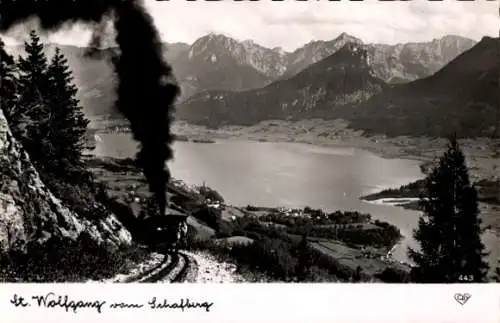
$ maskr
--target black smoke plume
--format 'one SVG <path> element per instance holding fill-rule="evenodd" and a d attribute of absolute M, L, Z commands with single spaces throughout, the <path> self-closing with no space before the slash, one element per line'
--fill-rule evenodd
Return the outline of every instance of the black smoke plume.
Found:
<path fill-rule="evenodd" d="M 171 147 L 173 139 L 171 131 L 172 114 L 175 100 L 180 91 L 173 79 L 171 67 L 162 59 L 162 45 L 152 19 L 139 2 L 134 0 L 16 0 L 0 0 L 0 31 L 6 31 L 13 26 L 32 18 L 38 18 L 43 30 L 54 31 L 66 25 L 78 22 L 86 22 L 95 28 L 90 47 L 97 47 L 104 22 L 108 19 L 113 19 L 116 35 L 116 42 L 119 47 L 119 55 L 112 60 L 119 80 L 118 85 L 116 107 L 129 121 L 134 137 L 140 144 L 140 150 L 137 156 L 137 162 L 143 171 L 156 200 L 162 216 L 167 205 L 166 188 L 170 175 L 165 163 L 174 156 Z"/>

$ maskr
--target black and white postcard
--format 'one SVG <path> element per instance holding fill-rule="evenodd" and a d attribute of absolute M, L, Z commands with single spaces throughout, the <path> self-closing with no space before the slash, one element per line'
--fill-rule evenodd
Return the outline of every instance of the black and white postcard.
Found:
<path fill-rule="evenodd" d="M 72 296 L 62 286 L 24 292 L 8 291 L 3 309 L 35 308 L 68 313 L 116 311 L 139 314 L 143 310 L 177 310 L 178 319 L 206 321 L 215 317 L 191 316 L 249 301 L 268 306 L 290 296 L 289 314 L 297 320 L 309 320 L 299 314 L 316 304 L 328 305 L 327 297 L 314 301 L 313 291 L 340 288 L 363 299 L 372 287 L 403 305 L 403 288 L 411 293 L 422 286 L 429 286 L 427 302 L 434 305 L 440 284 L 458 286 L 446 295 L 449 307 L 484 309 L 485 313 L 454 313 L 461 323 L 485 314 L 484 322 L 495 322 L 487 297 L 467 287 L 490 288 L 500 281 L 500 22 L 498 1 L 374 1 L 309 1 L 67 0 L 0 0 L 0 282 L 10 283 L 87 283 L 73 286 L 99 286 L 104 291 L 90 294 L 74 287 Z M 159 292 L 175 291 L 177 298 L 143 294 L 144 302 L 109 299 L 108 294 L 140 296 L 139 283 L 155 283 Z M 373 321 L 432 321 L 432 316 L 412 317 L 385 313 L 387 320 L 373 316 Z M 242 283 L 289 283 L 261 288 L 259 293 L 240 296 L 242 288 L 256 289 Z M 221 297 L 218 302 L 199 295 L 183 296 L 181 291 L 196 287 Z M 221 282 L 239 288 L 231 301 Z M 252 320 L 278 320 L 260 313 Z M 490 302 L 498 305 L 498 294 Z"/>

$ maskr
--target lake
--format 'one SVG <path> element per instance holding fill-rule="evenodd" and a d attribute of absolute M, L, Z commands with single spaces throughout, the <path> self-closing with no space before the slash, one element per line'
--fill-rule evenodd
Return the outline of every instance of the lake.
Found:
<path fill-rule="evenodd" d="M 174 143 L 175 159 L 168 163 L 173 177 L 183 180 L 188 184 L 205 184 L 220 192 L 228 204 L 244 206 L 249 204 L 263 206 L 303 207 L 307 206 L 329 210 L 354 210 L 371 214 L 373 219 L 385 221 L 397 226 L 405 237 L 393 252 L 394 259 L 409 262 L 406 253 L 408 246 L 417 246 L 412 237 L 412 230 L 417 227 L 419 212 L 386 205 L 381 205 L 360 201 L 358 197 L 389 187 L 398 187 L 422 177 L 418 161 L 399 159 L 385 159 L 366 151 L 352 148 L 327 148 L 304 144 L 290 143 L 257 142 L 238 140 L 219 140 L 213 144 L 185 142 Z M 133 157 L 138 149 L 129 134 L 100 134 L 94 154 L 98 156 L 125 157 Z M 489 245 L 498 242 L 498 238 L 487 234 L 486 241 Z"/>

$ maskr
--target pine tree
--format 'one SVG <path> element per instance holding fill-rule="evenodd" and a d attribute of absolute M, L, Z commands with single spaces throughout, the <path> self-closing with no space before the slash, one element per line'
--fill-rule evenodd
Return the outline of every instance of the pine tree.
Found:
<path fill-rule="evenodd" d="M 439 164 L 426 178 L 426 193 L 421 198 L 420 202 L 425 214 L 419 219 L 419 226 L 414 235 L 415 239 L 420 243 L 421 251 L 418 252 L 410 249 L 409 254 L 416 264 L 412 274 L 416 282 L 437 283 L 480 282 L 485 281 L 489 265 L 483 261 L 484 254 L 484 246 L 481 241 L 481 233 L 477 195 L 475 188 L 470 182 L 464 156 L 454 136 L 450 141 L 447 152 L 441 158 Z"/>
<path fill-rule="evenodd" d="M 20 82 L 23 84 L 26 91 L 31 90 L 35 92 L 39 91 L 40 86 L 46 83 L 47 58 L 44 53 L 44 47 L 39 37 L 33 29 L 30 33 L 30 42 L 25 42 L 24 45 L 27 56 L 25 58 L 20 55 L 18 63 L 22 77 Z M 25 95 L 32 94 L 30 93 L 26 93 Z"/>
<path fill-rule="evenodd" d="M 18 129 L 17 134 L 38 168 L 56 176 L 67 176 L 69 171 L 74 169 L 79 173 L 78 169 L 82 166 L 82 153 L 86 147 L 84 138 L 88 123 L 76 98 L 77 89 L 72 83 L 72 74 L 65 58 L 58 47 L 49 64 L 44 52 L 44 47 L 34 30 L 30 34 L 30 41 L 25 43 L 26 57 L 19 57 L 18 63 L 19 75 L 19 95 L 16 114 Z"/>
<path fill-rule="evenodd" d="M 81 167 L 81 159 L 83 151 L 86 147 L 84 138 L 88 123 L 76 98 L 77 90 L 76 86 L 72 82 L 73 78 L 66 59 L 58 47 L 56 50 L 48 68 L 47 77 L 49 84 L 48 90 L 50 94 L 48 101 L 50 112 L 49 127 L 47 137 L 51 143 L 52 147 L 50 159 L 53 163 L 53 169 L 64 173 L 70 168 Z"/>
<path fill-rule="evenodd" d="M 307 239 L 307 235 L 304 234 L 298 246 L 298 260 L 296 268 L 296 274 L 299 281 L 305 281 L 310 274 L 311 267 L 313 263 L 311 252 Z"/>
<path fill-rule="evenodd" d="M 25 42 L 26 57 L 19 57 L 17 65 L 19 72 L 19 96 L 14 115 L 14 119 L 18 121 L 15 125 L 15 130 L 14 134 L 19 137 L 35 162 L 43 159 L 46 143 L 46 139 L 45 135 L 47 131 L 49 114 L 45 93 L 47 93 L 48 84 L 46 75 L 47 67 L 47 59 L 43 51 L 44 47 L 36 33 L 33 30 L 30 34 L 30 42 Z"/>
<path fill-rule="evenodd" d="M 3 111 L 5 116 L 9 122 L 13 122 L 14 113 L 16 105 L 17 95 L 17 84 L 18 82 L 16 74 L 16 67 L 15 62 L 12 56 L 8 54 L 5 50 L 5 45 L 1 38 L 0 41 L 0 107 Z"/>

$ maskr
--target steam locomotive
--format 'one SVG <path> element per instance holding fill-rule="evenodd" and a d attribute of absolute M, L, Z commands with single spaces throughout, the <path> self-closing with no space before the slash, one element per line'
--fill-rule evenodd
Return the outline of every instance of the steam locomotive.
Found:
<path fill-rule="evenodd" d="M 141 230 L 144 240 L 149 246 L 151 248 L 159 252 L 174 251 L 187 247 L 187 234 L 188 228 L 187 221 L 188 215 L 169 209 L 164 216 L 156 215 L 147 216 L 140 221 Z"/>

